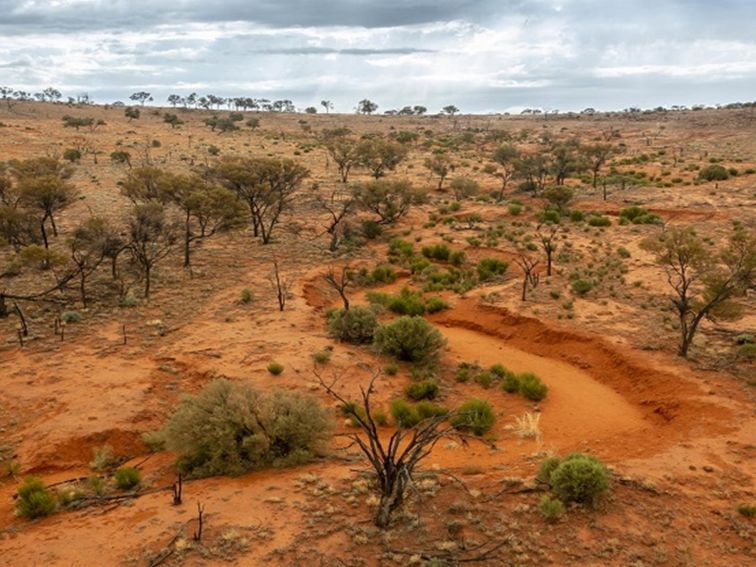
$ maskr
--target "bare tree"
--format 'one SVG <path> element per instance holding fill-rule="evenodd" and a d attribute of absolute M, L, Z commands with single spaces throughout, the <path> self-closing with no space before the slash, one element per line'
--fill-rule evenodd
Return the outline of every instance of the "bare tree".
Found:
<path fill-rule="evenodd" d="M 164 208 L 160 203 L 153 202 L 142 205 L 135 205 L 128 223 L 128 233 L 129 237 L 127 248 L 134 262 L 138 267 L 144 282 L 144 297 L 149 298 L 150 294 L 152 273 L 156 264 L 171 253 L 178 238 L 178 231 L 176 225 L 168 217 Z"/>
<path fill-rule="evenodd" d="M 345 290 L 353 283 L 352 272 L 351 268 L 347 264 L 339 270 L 331 266 L 323 276 L 324 280 L 334 289 L 336 290 L 342 300 L 344 307 L 344 311 L 348 311 L 350 307 L 350 303 Z"/>
<path fill-rule="evenodd" d="M 327 212 L 329 216 L 327 224 L 325 226 L 326 232 L 331 238 L 329 246 L 329 250 L 332 252 L 336 251 L 342 239 L 346 233 L 347 221 L 347 217 L 354 212 L 357 203 L 354 194 L 350 191 L 336 189 L 326 196 L 319 195 L 315 198 L 318 206 Z"/>
<path fill-rule="evenodd" d="M 371 397 L 374 391 L 374 386 L 379 374 L 374 372 L 367 388 L 361 388 L 361 401 L 359 405 L 351 402 L 334 390 L 337 379 L 328 384 L 316 373 L 319 383 L 331 397 L 339 402 L 346 413 L 358 426 L 359 432 L 345 434 L 361 451 L 370 463 L 377 477 L 380 499 L 373 520 L 377 527 L 386 528 L 390 524 L 393 514 L 403 506 L 408 487 L 412 484 L 414 472 L 419 463 L 429 456 L 437 442 L 451 433 L 455 429 L 445 422 L 449 415 L 431 417 L 422 421 L 414 427 L 409 429 L 396 428 L 386 444 L 380 434 L 374 418 Z"/>
<path fill-rule="evenodd" d="M 540 261 L 531 258 L 521 253 L 515 261 L 522 270 L 523 272 L 523 279 L 521 300 L 526 301 L 528 288 L 533 289 L 539 284 L 539 275 L 535 270 Z"/>
<path fill-rule="evenodd" d="M 562 229 L 559 224 L 551 223 L 547 223 L 545 224 L 539 224 L 536 230 L 537 236 L 546 255 L 547 263 L 547 276 L 552 276 L 552 262 L 553 254 L 557 248 L 557 244 L 556 239 Z"/>
<path fill-rule="evenodd" d="M 277 303 L 279 307 L 279 311 L 283 312 L 290 293 L 290 289 L 293 284 L 293 279 L 282 273 L 278 259 L 274 256 L 272 260 L 273 269 L 269 277 L 269 280 L 273 286 L 276 294 Z"/>

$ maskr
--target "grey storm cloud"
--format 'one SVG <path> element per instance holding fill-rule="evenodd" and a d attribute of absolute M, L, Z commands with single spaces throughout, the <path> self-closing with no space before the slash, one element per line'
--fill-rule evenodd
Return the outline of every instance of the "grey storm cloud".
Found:
<path fill-rule="evenodd" d="M 52 84 L 72 96 L 86 91 L 97 100 L 125 99 L 132 90 L 149 89 L 159 102 L 173 92 L 290 98 L 303 107 L 330 98 L 339 110 L 348 111 L 364 96 L 375 100 L 384 109 L 420 103 L 433 108 L 452 103 L 467 111 L 513 110 L 527 106 L 566 110 L 586 107 L 607 108 L 724 102 L 753 99 L 756 91 L 756 38 L 753 33 L 756 0 L 644 0 L 607 2 L 603 0 L 336 0 L 321 2 L 301 0 L 0 0 L 0 83 L 33 91 Z"/>

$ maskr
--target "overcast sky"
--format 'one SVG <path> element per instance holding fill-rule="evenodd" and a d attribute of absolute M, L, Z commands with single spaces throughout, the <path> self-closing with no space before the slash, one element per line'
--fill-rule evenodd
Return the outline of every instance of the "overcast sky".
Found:
<path fill-rule="evenodd" d="M 466 112 L 516 111 L 527 106 L 566 111 L 592 107 L 604 109 L 756 100 L 756 0 L 328 0 L 319 2 L 307 0 L 0 0 L 0 84 L 32 91 L 55 85 L 66 97 L 88 92 L 98 102 L 125 100 L 136 90 L 149 90 L 161 104 L 169 93 L 288 98 L 301 108 L 330 98 L 340 112 L 350 112 L 362 97 L 376 101 L 382 110 L 421 103 L 433 111 L 452 103 Z"/>

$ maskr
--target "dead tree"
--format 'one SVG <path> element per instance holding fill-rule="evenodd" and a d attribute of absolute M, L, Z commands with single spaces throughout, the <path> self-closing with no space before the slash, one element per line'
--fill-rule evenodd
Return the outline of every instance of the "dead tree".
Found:
<path fill-rule="evenodd" d="M 380 436 L 371 405 L 371 398 L 378 373 L 374 373 L 367 388 L 361 388 L 361 404 L 352 403 L 334 390 L 337 379 L 328 384 L 316 373 L 318 379 L 321 385 L 332 398 L 341 403 L 344 412 L 359 428 L 358 432 L 346 434 L 368 459 L 377 478 L 380 498 L 373 520 L 375 525 L 380 528 L 388 527 L 394 513 L 403 506 L 407 490 L 413 484 L 413 474 L 418 464 L 429 455 L 438 441 L 452 433 L 455 429 L 446 422 L 448 415 L 431 417 L 408 429 L 397 428 L 386 443 Z"/>
<path fill-rule="evenodd" d="M 518 258 L 514 260 L 523 272 L 523 279 L 521 300 L 526 301 L 528 288 L 534 289 L 539 284 L 539 274 L 534 271 L 539 263 L 540 262 L 520 253 Z"/>
<path fill-rule="evenodd" d="M 348 232 L 347 228 L 348 226 L 347 219 L 356 207 L 356 201 L 353 194 L 349 191 L 336 189 L 332 193 L 325 197 L 319 195 L 316 199 L 318 206 L 328 213 L 329 217 L 326 225 L 324 226 L 326 234 L 330 235 L 329 251 L 335 252 L 343 239 Z"/>
<path fill-rule="evenodd" d="M 289 295 L 289 291 L 294 282 L 282 273 L 277 258 L 274 257 L 272 261 L 273 263 L 273 271 L 269 278 L 274 288 L 279 308 L 279 311 L 283 312 Z"/>
<path fill-rule="evenodd" d="M 344 311 L 349 311 L 350 303 L 346 291 L 347 287 L 353 283 L 351 269 L 348 265 L 342 267 L 340 271 L 337 271 L 333 266 L 329 267 L 329 270 L 322 276 L 328 284 L 336 290 L 342 300 L 344 307 Z"/>
<path fill-rule="evenodd" d="M 174 506 L 182 504 L 183 482 L 182 476 L 183 475 L 179 474 L 176 482 L 172 485 L 173 497 L 172 502 Z"/>
<path fill-rule="evenodd" d="M 204 523 L 204 516 L 205 506 L 197 502 L 197 527 L 193 535 L 194 541 L 199 542 L 201 541 Z"/>
<path fill-rule="evenodd" d="M 557 224 L 542 224 L 537 227 L 536 232 L 537 236 L 546 255 L 547 263 L 547 276 L 552 276 L 552 264 L 553 254 L 556 250 L 557 246 L 556 239 L 557 235 L 561 232 L 561 227 Z"/>

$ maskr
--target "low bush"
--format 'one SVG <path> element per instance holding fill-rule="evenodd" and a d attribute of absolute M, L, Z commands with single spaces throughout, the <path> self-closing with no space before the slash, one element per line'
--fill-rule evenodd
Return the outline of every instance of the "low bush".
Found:
<path fill-rule="evenodd" d="M 572 282 L 571 287 L 572 291 L 577 295 L 582 296 L 586 295 L 593 287 L 592 283 L 586 280 L 578 279 Z"/>
<path fill-rule="evenodd" d="M 523 210 L 523 206 L 519 204 L 515 203 L 512 203 L 508 205 L 508 211 L 510 215 L 517 216 L 521 214 Z"/>
<path fill-rule="evenodd" d="M 130 490 L 139 486 L 141 482 L 141 475 L 138 469 L 130 467 L 126 467 L 116 470 L 113 474 L 116 486 L 119 490 Z"/>
<path fill-rule="evenodd" d="M 445 346 L 446 341 L 438 330 L 421 317 L 403 316 L 390 323 L 378 326 L 374 336 L 374 345 L 380 353 L 392 356 L 398 359 L 415 363 L 426 363 L 436 359 L 440 350 Z"/>
<path fill-rule="evenodd" d="M 67 324 L 76 323 L 82 321 L 82 316 L 79 312 L 75 311 L 66 311 L 61 314 L 61 321 Z"/>
<path fill-rule="evenodd" d="M 527 399 L 533 401 L 540 401 L 546 398 L 548 387 L 541 380 L 538 376 L 532 373 L 523 373 L 518 376 L 518 380 L 519 386 L 518 391 Z"/>
<path fill-rule="evenodd" d="M 470 399 L 462 404 L 455 414 L 452 419 L 452 425 L 456 428 L 464 431 L 468 431 L 478 436 L 482 435 L 491 429 L 495 422 L 495 416 L 492 407 L 489 402 L 479 399 Z"/>
<path fill-rule="evenodd" d="M 427 299 L 425 303 L 425 309 L 428 314 L 433 314 L 445 310 L 449 308 L 449 304 L 443 299 L 439 297 L 434 296 Z"/>
<path fill-rule="evenodd" d="M 662 222 L 661 217 L 643 208 L 635 206 L 620 210 L 620 221 L 632 222 L 634 224 L 658 224 Z"/>
<path fill-rule="evenodd" d="M 452 251 L 447 245 L 443 244 L 434 244 L 436 245 L 427 246 L 423 247 L 421 251 L 426 258 L 438 261 L 444 262 L 448 262 Z"/>
<path fill-rule="evenodd" d="M 375 239 L 381 236 L 383 232 L 382 226 L 377 222 L 373 220 L 364 220 L 361 225 L 361 233 L 363 237 L 369 240 Z"/>
<path fill-rule="evenodd" d="M 503 378 L 501 385 L 503 390 L 508 393 L 515 393 L 519 392 L 520 386 L 519 376 L 511 372 L 506 374 Z"/>
<path fill-rule="evenodd" d="M 443 417 L 448 415 L 450 411 L 447 407 L 424 400 L 417 403 L 415 407 L 417 413 L 421 420 L 429 419 L 435 417 Z"/>
<path fill-rule="evenodd" d="M 588 225 L 595 227 L 607 227 L 611 225 L 611 220 L 607 217 L 602 216 L 598 215 L 593 215 L 588 218 Z"/>
<path fill-rule="evenodd" d="M 713 164 L 702 168 L 699 172 L 699 178 L 706 181 L 718 181 L 727 180 L 730 175 L 728 171 L 723 165 Z"/>
<path fill-rule="evenodd" d="M 278 362 L 272 361 L 267 365 L 267 369 L 270 374 L 277 376 L 281 374 L 284 370 L 284 366 Z"/>
<path fill-rule="evenodd" d="M 478 278 L 481 282 L 490 281 L 505 274 L 508 268 L 508 263 L 494 258 L 485 258 L 480 260 L 476 267 Z"/>
<path fill-rule="evenodd" d="M 752 505 L 746 504 L 740 504 L 737 509 L 738 513 L 747 518 L 752 518 L 756 517 L 756 505 L 750 504 Z"/>
<path fill-rule="evenodd" d="M 374 309 L 362 306 L 355 306 L 346 311 L 342 309 L 332 311 L 328 316 L 328 326 L 330 335 L 341 341 L 357 344 L 371 343 L 378 324 Z"/>
<path fill-rule="evenodd" d="M 564 504 L 558 498 L 554 498 L 548 495 L 544 495 L 539 502 L 538 508 L 545 520 L 551 523 L 555 522 L 564 514 L 565 510 Z"/>
<path fill-rule="evenodd" d="M 439 389 L 437 382 L 433 380 L 421 380 L 423 381 L 413 383 L 408 386 L 405 391 L 407 397 L 415 401 L 426 399 L 433 399 L 438 395 Z"/>
<path fill-rule="evenodd" d="M 328 363 L 330 361 L 332 353 L 330 350 L 325 350 L 321 351 L 314 352 L 312 356 L 315 363 L 323 365 Z"/>
<path fill-rule="evenodd" d="M 420 423 L 421 419 L 417 411 L 416 407 L 404 400 L 399 399 L 392 401 L 390 407 L 390 411 L 396 425 L 401 428 L 410 428 L 415 426 Z"/>
<path fill-rule="evenodd" d="M 101 471 L 113 468 L 117 465 L 119 460 L 114 456 L 113 449 L 110 445 L 104 445 L 104 446 L 93 448 L 93 458 L 89 466 L 94 470 Z"/>
<path fill-rule="evenodd" d="M 253 295 L 250 289 L 246 288 L 240 292 L 240 298 L 239 300 L 241 304 L 247 305 L 253 302 Z"/>
<path fill-rule="evenodd" d="M 333 427 L 327 410 L 312 398 L 295 392 L 275 390 L 262 394 L 246 384 L 217 379 L 207 385 L 198 395 L 184 396 L 162 430 L 155 434 L 165 448 L 178 456 L 178 468 L 184 474 L 195 477 L 229 474 L 233 475 L 268 466 L 285 466 L 304 462 L 321 453 Z"/>
<path fill-rule="evenodd" d="M 28 477 L 18 490 L 16 507 L 18 515 L 31 519 L 47 516 L 52 514 L 57 510 L 58 504 L 55 494 L 49 490 L 41 479 L 34 477 Z"/>
<path fill-rule="evenodd" d="M 543 463 L 539 472 L 540 477 L 546 480 L 555 494 L 565 503 L 574 502 L 586 504 L 593 504 L 608 487 L 608 472 L 602 463 L 595 458 L 578 453 L 573 453 L 561 460 L 552 458 Z"/>

